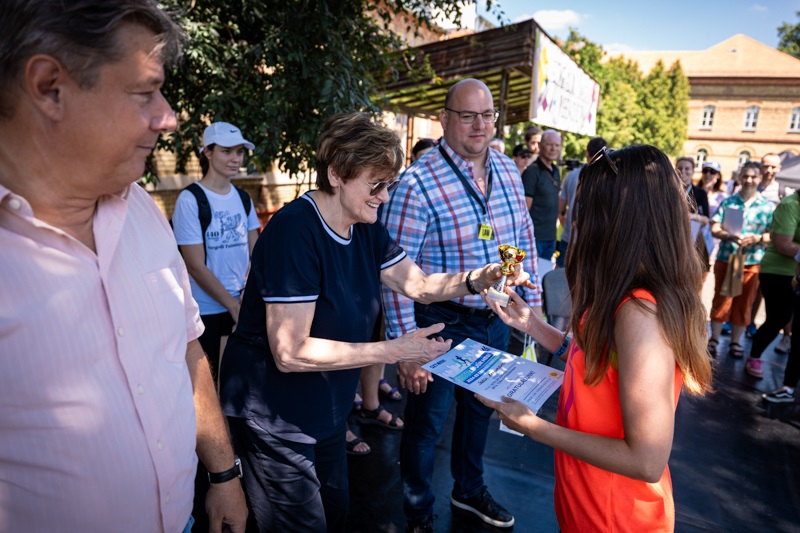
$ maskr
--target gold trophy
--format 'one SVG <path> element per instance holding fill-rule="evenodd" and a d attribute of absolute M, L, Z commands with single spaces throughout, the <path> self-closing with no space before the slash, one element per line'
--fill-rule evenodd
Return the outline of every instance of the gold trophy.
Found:
<path fill-rule="evenodd" d="M 498 302 L 500 306 L 505 307 L 508 303 L 510 297 L 505 292 L 505 287 L 508 276 L 514 273 L 516 265 L 520 264 L 526 256 L 526 252 L 519 248 L 509 245 L 499 245 L 499 251 L 501 262 L 501 270 L 502 276 L 493 286 L 488 289 L 487 294 L 489 298 Z"/>

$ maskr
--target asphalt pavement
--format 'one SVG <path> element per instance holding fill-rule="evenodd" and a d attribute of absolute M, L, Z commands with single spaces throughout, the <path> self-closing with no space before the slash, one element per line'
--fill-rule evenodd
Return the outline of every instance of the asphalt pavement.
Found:
<path fill-rule="evenodd" d="M 715 532 L 738 533 L 755 532 L 800 533 L 800 402 L 770 408 L 763 403 L 760 394 L 780 387 L 787 356 L 773 351 L 780 337 L 763 353 L 765 376 L 761 381 L 750 377 L 744 372 L 744 359 L 732 359 L 728 354 L 729 337 L 723 336 L 715 363 L 714 392 L 702 397 L 682 396 L 677 410 L 673 448 L 669 463 L 672 475 L 676 512 L 676 531 L 684 533 Z M 514 532 L 559 532 L 553 506 L 553 450 L 526 438 L 499 431 L 496 415 L 490 427 L 485 458 L 485 480 L 494 498 L 515 515 Z M 369 456 L 349 458 L 351 507 L 348 531 L 369 533 L 405 531 L 399 464 L 400 432 L 354 424 L 356 430 L 373 448 Z M 454 415 L 452 411 L 438 445 L 434 475 L 436 531 L 473 533 L 502 531 L 450 507 L 449 498 L 452 487 L 449 465 L 449 455 Z M 554 422 L 557 403 L 558 392 L 542 408 L 540 415 Z M 383 403 L 390 411 L 402 415 L 404 401 Z M 396 383 L 393 368 L 387 367 L 387 378 Z M 705 300 L 710 303 L 710 296 L 709 281 L 704 292 Z M 745 350 L 749 353 L 750 341 L 744 340 Z M 564 366 L 560 361 L 554 361 L 553 366 Z M 756 322 L 763 321 L 763 310 Z"/>

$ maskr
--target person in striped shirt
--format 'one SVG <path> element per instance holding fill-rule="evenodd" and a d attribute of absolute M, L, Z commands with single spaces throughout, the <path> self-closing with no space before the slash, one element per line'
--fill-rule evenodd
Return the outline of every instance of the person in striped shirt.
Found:
<path fill-rule="evenodd" d="M 523 267 L 538 286 L 536 271 L 537 257 L 532 223 L 526 207 L 523 188 L 515 164 L 510 158 L 488 148 L 497 114 L 491 93 L 486 85 L 474 78 L 458 81 L 448 92 L 440 119 L 445 134 L 439 146 L 421 162 L 408 168 L 382 215 L 386 228 L 408 255 L 427 273 L 468 271 L 498 259 L 498 245 L 507 244 L 519 247 L 528 253 Z M 431 487 L 436 442 L 441 432 L 454 397 L 458 404 L 452 451 L 451 469 L 454 480 L 451 505 L 472 513 L 488 523 L 500 527 L 513 527 L 514 517 L 491 497 L 483 481 L 483 456 L 491 411 L 476 400 L 470 392 L 441 379 L 435 379 L 418 365 L 401 363 L 398 367 L 399 382 L 411 392 L 405 413 L 405 426 L 401 448 L 401 472 L 409 531 L 431 531 L 434 499 Z M 449 301 L 427 305 L 418 304 L 384 287 L 382 294 L 388 338 L 396 338 L 406 333 L 442 321 L 447 325 L 441 334 L 457 344 L 468 337 L 504 351 L 508 346 L 509 330 L 486 306 L 477 293 Z M 523 299 L 541 312 L 540 292 L 526 287 L 522 291 Z"/>

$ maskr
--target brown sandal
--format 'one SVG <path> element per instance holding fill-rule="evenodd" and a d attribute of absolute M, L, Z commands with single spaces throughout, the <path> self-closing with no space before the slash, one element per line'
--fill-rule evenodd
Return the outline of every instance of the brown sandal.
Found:
<path fill-rule="evenodd" d="M 376 410 L 370 410 L 362 406 L 356 417 L 357 421 L 362 424 L 375 425 L 388 429 L 395 430 L 402 430 L 403 427 L 397 425 L 398 417 L 392 414 L 391 419 L 388 423 L 378 419 L 381 412 L 386 410 L 381 404 Z"/>
<path fill-rule="evenodd" d="M 735 342 L 730 343 L 729 353 L 731 357 L 735 358 L 740 359 L 744 357 L 744 351 L 742 347 L 739 343 Z"/>
<path fill-rule="evenodd" d="M 718 339 L 715 339 L 711 338 L 708 342 L 707 347 L 707 351 L 708 355 L 712 358 L 716 358 L 717 354 L 717 347 L 719 343 Z"/>

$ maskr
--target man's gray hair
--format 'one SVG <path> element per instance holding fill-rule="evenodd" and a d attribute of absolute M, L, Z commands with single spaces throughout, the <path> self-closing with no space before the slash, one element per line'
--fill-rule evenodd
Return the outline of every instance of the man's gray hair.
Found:
<path fill-rule="evenodd" d="M 162 60 L 171 65 L 179 59 L 183 33 L 169 15 L 160 8 L 155 0 L 1 0 L 0 5 L 0 119 L 9 119 L 13 113 L 13 94 L 15 86 L 20 84 L 26 60 L 40 53 L 59 60 L 83 89 L 90 89 L 97 82 L 100 67 L 121 58 L 124 46 L 116 37 L 117 30 L 125 23 L 139 24 L 155 33 L 161 45 Z"/>

